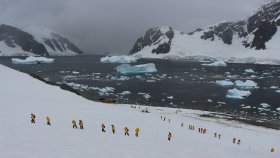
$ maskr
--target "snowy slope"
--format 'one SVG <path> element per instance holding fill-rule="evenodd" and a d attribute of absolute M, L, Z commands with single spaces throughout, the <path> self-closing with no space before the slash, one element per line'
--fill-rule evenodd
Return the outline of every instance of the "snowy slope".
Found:
<path fill-rule="evenodd" d="M 223 59 L 229 62 L 247 62 L 265 64 L 280 64 L 279 41 L 280 35 L 279 31 L 280 25 L 280 0 L 273 0 L 275 1 L 270 1 L 264 5 L 253 14 L 244 20 L 233 22 L 224 21 L 201 29 L 201 28 L 189 33 L 185 33 L 175 30 L 171 27 L 164 26 L 152 28 L 147 31 L 144 36 L 139 38 L 135 43 L 130 53 L 136 56 L 146 58 L 182 58 L 199 57 L 203 58 L 211 57 Z"/>
<path fill-rule="evenodd" d="M 6 158 L 20 158 L 24 157 L 33 158 L 48 158 L 52 157 L 61 158 L 91 157 L 102 158 L 106 157 L 125 158 L 153 158 L 157 157 L 162 158 L 168 158 L 172 157 L 181 158 L 189 157 L 204 158 L 278 158 L 280 155 L 279 131 L 239 124 L 238 123 L 198 118 L 196 114 L 202 114 L 207 112 L 187 110 L 183 110 L 177 114 L 174 111 L 178 109 L 160 108 L 149 108 L 150 113 L 142 113 L 138 108 L 134 109 L 127 105 L 104 104 L 90 101 L 74 94 L 46 84 L 34 79 L 28 75 L 0 65 L 1 78 L 0 79 L 0 98 L 1 102 L 0 107 L 0 120 L 1 124 L 0 135 L 0 145 L 1 157 Z M 71 124 L 72 119 L 84 119 L 85 129 L 83 130 L 72 129 Z M 208 129 L 207 134 L 202 134 L 188 129 L 186 124 L 191 124 Z M 36 124 L 30 124 L 30 113 L 36 113 Z M 128 137 L 123 135 L 123 127 L 128 126 L 131 136 Z M 114 136 L 109 128 L 111 124 L 116 125 L 117 132 Z M 136 127 L 140 127 L 140 135 L 137 139 L 133 134 Z M 51 117 L 52 126 L 47 126 L 45 120 L 46 115 Z M 233 136 L 241 140 L 241 145 L 233 144 L 232 142 Z M 107 132 L 102 134 L 100 126 L 102 122 L 106 125 Z M 221 140 L 213 137 L 214 132 L 223 134 Z M 160 115 L 171 119 L 170 123 L 161 121 Z M 173 135 L 171 142 L 166 141 L 169 130 Z M 269 153 L 272 146 L 276 149 L 276 153 Z M 181 122 L 185 122 L 185 127 L 180 127 Z"/>

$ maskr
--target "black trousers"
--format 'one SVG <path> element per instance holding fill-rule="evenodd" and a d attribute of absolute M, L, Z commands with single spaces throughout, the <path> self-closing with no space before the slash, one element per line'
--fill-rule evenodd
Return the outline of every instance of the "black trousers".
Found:
<path fill-rule="evenodd" d="M 77 126 L 75 125 L 73 125 L 73 128 L 77 128 Z"/>

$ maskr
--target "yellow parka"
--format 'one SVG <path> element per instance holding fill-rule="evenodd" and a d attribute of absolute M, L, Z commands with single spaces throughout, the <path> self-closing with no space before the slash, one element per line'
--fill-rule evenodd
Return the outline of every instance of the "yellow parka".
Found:
<path fill-rule="evenodd" d="M 136 128 L 135 131 L 137 133 L 139 133 L 140 129 L 138 128 Z"/>
<path fill-rule="evenodd" d="M 72 120 L 72 124 L 76 126 L 76 121 L 74 120 Z"/>

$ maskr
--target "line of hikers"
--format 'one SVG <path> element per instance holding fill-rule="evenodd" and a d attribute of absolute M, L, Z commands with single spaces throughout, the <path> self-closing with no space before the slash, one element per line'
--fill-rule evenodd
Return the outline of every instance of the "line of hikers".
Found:
<path fill-rule="evenodd" d="M 166 121 L 167 118 L 162 116 L 161 115 L 161 120 Z M 169 124 L 171 121 L 171 119 L 169 117 L 168 120 Z"/>
<path fill-rule="evenodd" d="M 237 140 L 237 144 L 240 145 L 241 141 L 240 139 L 238 140 L 236 138 L 233 138 L 233 142 L 235 145 L 236 141 Z"/>
<path fill-rule="evenodd" d="M 72 128 L 78 129 L 77 124 L 75 120 L 72 120 Z M 79 120 L 79 125 L 80 129 L 84 129 L 84 124 L 82 120 Z M 124 130 L 124 135 L 129 136 L 129 131 L 128 127 L 125 127 Z M 32 112 L 31 117 L 31 123 L 35 123 L 35 119 L 36 117 Z M 138 137 L 139 135 L 140 129 L 137 127 L 135 130 L 135 136 Z M 105 124 L 103 122 L 101 125 L 102 132 L 106 132 L 105 128 L 106 128 Z M 51 125 L 50 121 L 50 117 L 48 116 L 46 116 L 47 124 L 47 125 Z M 111 125 L 113 134 L 115 134 L 116 130 L 115 125 Z M 171 138 L 172 137 L 168 135 L 168 139 L 170 140 Z M 170 131 L 169 133 L 171 134 Z"/>
<path fill-rule="evenodd" d="M 221 134 L 218 134 L 218 139 L 221 139 Z M 217 133 L 214 133 L 214 137 L 216 138 L 217 137 Z"/>

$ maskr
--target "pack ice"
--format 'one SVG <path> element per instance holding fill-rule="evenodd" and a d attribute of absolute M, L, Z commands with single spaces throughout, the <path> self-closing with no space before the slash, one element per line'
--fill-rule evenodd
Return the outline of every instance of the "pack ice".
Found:
<path fill-rule="evenodd" d="M 116 72 L 127 75 L 130 74 L 135 74 L 148 73 L 152 73 L 157 71 L 157 70 L 154 63 L 147 63 L 149 64 L 145 64 L 132 66 L 129 64 L 123 64 L 119 66 L 118 65 L 115 69 L 118 71 Z"/>
<path fill-rule="evenodd" d="M 13 64 L 37 64 L 50 63 L 54 63 L 54 59 L 51 58 L 41 57 L 30 56 L 25 59 L 13 58 L 11 59 Z"/>

